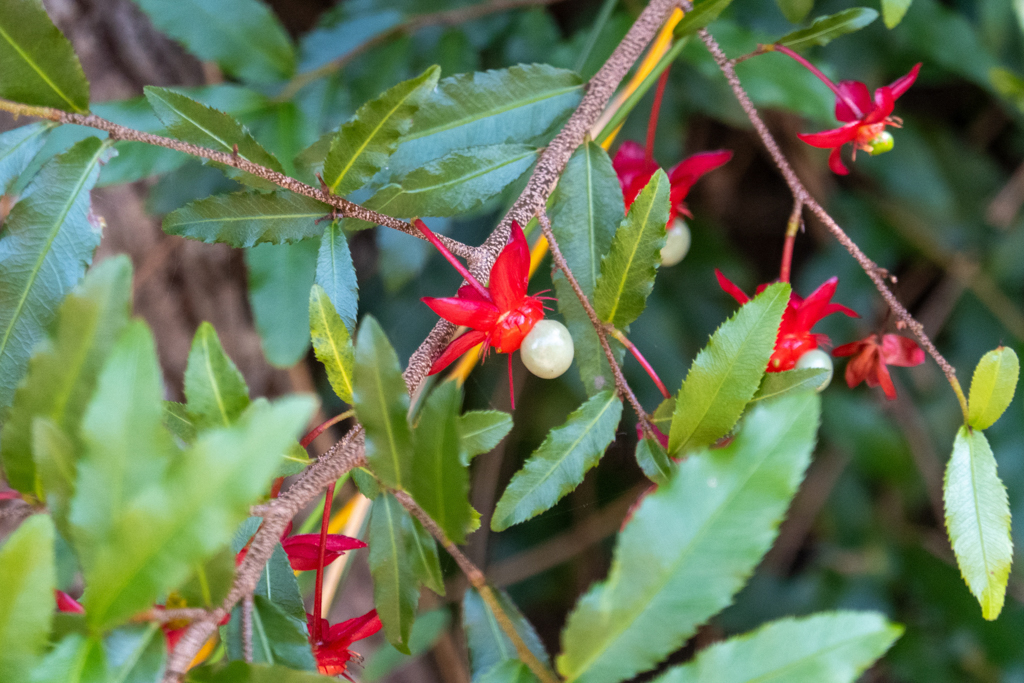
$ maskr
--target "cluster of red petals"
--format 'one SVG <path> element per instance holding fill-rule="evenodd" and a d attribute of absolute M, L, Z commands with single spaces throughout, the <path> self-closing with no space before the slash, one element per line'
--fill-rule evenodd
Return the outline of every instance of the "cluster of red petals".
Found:
<path fill-rule="evenodd" d="M 926 358 L 924 352 L 914 340 L 895 334 L 884 334 L 879 344 L 878 335 L 873 334 L 859 341 L 843 345 L 834 349 L 833 355 L 839 357 L 851 356 L 845 371 L 845 377 L 848 387 L 852 388 L 865 381 L 869 387 L 881 386 L 888 400 L 896 400 L 897 394 L 888 370 L 887 366 L 912 367 L 922 364 Z"/>
<path fill-rule="evenodd" d="M 730 160 L 733 153 L 728 150 L 716 150 L 693 155 L 683 160 L 668 172 L 671 190 L 670 197 L 671 202 L 669 224 L 679 215 L 691 216 L 684 201 L 692 185 L 703 175 L 721 166 Z M 626 141 L 619 148 L 612 162 L 624 195 L 625 205 L 627 210 L 660 166 L 647 157 L 644 148 L 636 142 Z"/>
<path fill-rule="evenodd" d="M 308 571 L 317 569 L 319 557 L 320 539 L 320 533 L 313 533 L 290 536 L 282 540 L 282 545 L 288 557 L 289 563 L 294 571 Z M 338 534 L 328 534 L 326 538 L 326 545 L 324 566 L 329 565 L 347 551 L 366 547 L 366 543 L 361 540 Z"/>
<path fill-rule="evenodd" d="M 835 117 L 846 124 L 836 129 L 810 134 L 798 134 L 801 140 L 815 147 L 832 149 L 829 159 L 829 167 L 835 173 L 844 175 L 849 173 L 840 156 L 840 147 L 852 142 L 855 156 L 857 149 L 872 152 L 871 142 L 889 126 L 900 127 L 900 121 L 891 116 L 896 101 L 916 80 L 921 64 L 917 63 L 907 74 L 888 85 L 875 89 L 873 101 L 867 85 L 858 81 L 841 81 L 837 86 L 840 93 L 837 97 L 835 108 Z"/>
<path fill-rule="evenodd" d="M 834 313 L 842 313 L 850 317 L 860 317 L 857 313 L 845 306 L 830 302 L 838 283 L 838 277 L 831 277 L 805 299 L 792 292 L 781 322 L 775 347 L 767 368 L 767 372 L 780 372 L 793 369 L 800 357 L 805 353 L 829 342 L 825 335 L 812 333 L 811 328 L 823 318 Z M 716 268 L 716 276 L 722 289 L 742 305 L 750 298 Z M 770 283 L 758 285 L 756 294 L 760 294 Z"/>
<path fill-rule="evenodd" d="M 375 609 L 363 615 L 331 626 L 326 619 L 320 619 L 321 642 L 311 644 L 320 674 L 335 676 L 340 675 L 351 681 L 353 680 L 347 672 L 348 663 L 353 660 L 361 660 L 360 656 L 349 649 L 353 643 L 373 635 L 381 629 L 382 625 Z M 313 625 L 314 615 L 306 614 L 310 633 L 314 632 Z"/>
<path fill-rule="evenodd" d="M 544 306 L 541 297 L 527 295 L 530 259 L 530 251 L 521 227 L 513 221 L 511 227 L 511 238 L 494 263 L 490 275 L 489 286 L 485 288 L 474 280 L 458 289 L 457 296 L 443 298 L 425 297 L 421 300 L 441 317 L 457 325 L 469 327 L 470 331 L 453 340 L 431 367 L 429 374 L 437 374 L 474 346 L 486 341 L 485 352 L 492 346 L 500 353 L 511 353 L 520 348 L 523 339 L 544 316 Z M 420 221 L 416 224 L 429 238 L 434 235 Z M 450 256 L 439 243 L 432 240 L 446 257 Z"/>

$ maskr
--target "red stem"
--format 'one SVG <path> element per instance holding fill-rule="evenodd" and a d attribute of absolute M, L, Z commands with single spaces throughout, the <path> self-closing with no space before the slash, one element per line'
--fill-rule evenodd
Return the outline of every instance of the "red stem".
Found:
<path fill-rule="evenodd" d="M 328 529 L 336 482 L 332 482 L 326 490 L 319 544 L 319 554 L 317 566 L 313 609 L 314 609 L 313 631 L 312 638 L 314 644 L 320 644 L 322 635 L 321 631 L 323 579 Z"/>
<path fill-rule="evenodd" d="M 832 82 L 829 78 L 810 62 L 787 47 L 782 45 L 777 44 L 773 46 L 774 51 L 778 51 L 791 57 L 810 71 L 831 89 L 854 113 L 859 118 L 863 118 L 864 114 L 855 103 L 842 92 L 836 84 Z"/>
<path fill-rule="evenodd" d="M 784 245 L 779 280 L 786 283 L 790 282 L 791 266 L 796 236 L 796 233 L 791 233 L 787 232 Z"/>
<path fill-rule="evenodd" d="M 514 412 L 515 408 L 515 403 L 513 379 L 512 356 L 510 352 L 508 355 L 508 369 L 510 392 L 510 400 L 511 408 Z"/>
<path fill-rule="evenodd" d="M 608 331 L 612 336 L 626 347 L 638 361 L 653 381 L 665 399 L 671 398 L 671 395 L 653 368 L 634 344 L 630 341 L 616 328 L 612 328 Z"/>
<path fill-rule="evenodd" d="M 413 220 L 413 224 L 423 233 L 427 240 L 431 242 L 472 287 L 488 301 L 493 301 L 490 293 L 447 248 L 443 244 L 431 230 L 418 218 Z"/>
<path fill-rule="evenodd" d="M 323 431 L 352 415 L 350 412 L 345 412 L 329 419 L 316 427 L 305 435 L 300 441 L 300 445 L 304 448 L 308 447 Z"/>
<path fill-rule="evenodd" d="M 659 79 L 655 95 L 650 114 L 646 142 L 646 150 L 645 157 L 647 161 L 653 161 L 653 151 L 658 119 L 664 92 L 667 82 L 671 64 L 669 64 L 662 73 Z"/>

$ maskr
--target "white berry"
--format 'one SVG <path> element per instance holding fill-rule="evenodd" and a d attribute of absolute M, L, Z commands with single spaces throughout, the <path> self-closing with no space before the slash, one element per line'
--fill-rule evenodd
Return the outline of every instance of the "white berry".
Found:
<path fill-rule="evenodd" d="M 824 369 L 826 372 L 820 384 L 816 389 L 817 393 L 823 391 L 830 383 L 833 377 L 834 371 L 834 366 L 831 357 L 825 352 L 819 349 L 814 349 L 804 353 L 798 360 L 795 366 L 796 369 Z"/>
<path fill-rule="evenodd" d="M 570 367 L 574 356 L 574 347 L 572 339 L 566 327 L 558 321 L 545 319 L 537 322 L 528 335 L 524 338 L 520 348 L 521 356 L 524 364 L 530 372 L 541 378 L 550 379 L 560 376 Z"/>
<path fill-rule="evenodd" d="M 685 221 L 680 218 L 676 218 L 666 233 L 666 241 L 660 255 L 661 265 L 666 267 L 678 264 L 687 254 L 691 245 L 691 233 Z"/>

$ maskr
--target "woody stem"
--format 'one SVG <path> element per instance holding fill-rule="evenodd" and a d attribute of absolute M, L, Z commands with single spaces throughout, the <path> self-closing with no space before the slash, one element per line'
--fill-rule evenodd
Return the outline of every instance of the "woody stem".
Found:
<path fill-rule="evenodd" d="M 831 89 L 836 95 L 840 99 L 851 109 L 858 118 L 863 118 L 864 114 L 856 104 L 840 90 L 838 86 L 822 72 L 807 60 L 786 46 L 777 44 L 773 46 L 773 50 L 789 56 L 805 67 Z"/>
<path fill-rule="evenodd" d="M 418 218 L 413 220 L 413 224 L 420 230 L 427 240 L 431 242 L 468 283 L 487 301 L 492 301 L 490 293 L 449 250 L 445 247 L 434 233 Z"/>
<path fill-rule="evenodd" d="M 322 638 L 321 628 L 323 585 L 323 577 L 328 530 L 331 510 L 336 483 L 332 482 L 327 488 L 326 493 L 319 542 L 319 552 L 317 566 L 314 599 L 314 614 L 312 638 L 314 643 L 320 643 Z"/>
<path fill-rule="evenodd" d="M 659 114 L 666 85 L 671 67 L 670 63 L 662 73 L 659 79 L 650 114 L 647 133 L 645 152 L 645 158 L 648 162 L 653 160 L 653 150 L 655 139 Z"/>
<path fill-rule="evenodd" d="M 665 399 L 669 399 L 671 395 L 653 368 L 636 346 L 619 330 L 610 324 L 605 328 L 610 335 L 626 347 L 630 352 L 638 361 L 653 381 Z"/>
<path fill-rule="evenodd" d="M 799 231 L 801 223 L 801 213 L 803 206 L 803 202 L 799 199 L 795 199 L 794 206 L 787 227 L 780 270 L 779 280 L 786 283 L 790 282 L 792 259 L 796 236 Z"/>

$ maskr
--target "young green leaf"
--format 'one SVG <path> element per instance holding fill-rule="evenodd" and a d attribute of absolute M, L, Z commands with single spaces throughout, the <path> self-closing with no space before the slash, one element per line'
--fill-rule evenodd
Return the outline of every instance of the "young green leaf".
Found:
<path fill-rule="evenodd" d="M 464 463 L 459 430 L 460 424 L 459 413 L 462 401 L 461 393 L 454 382 L 443 382 L 429 395 L 420 414 L 413 436 L 414 452 L 409 489 L 416 501 L 430 516 L 453 542 L 463 545 L 467 529 L 473 517 L 469 499 L 469 473 Z"/>
<path fill-rule="evenodd" d="M 463 624 L 469 649 L 472 668 L 472 678 L 475 682 L 484 674 L 499 664 L 506 661 L 517 661 L 517 652 L 512 642 L 499 625 L 497 618 L 475 588 L 471 588 L 466 591 L 462 606 Z M 532 625 L 522 614 L 504 591 L 491 588 L 502 610 L 531 652 L 542 662 L 548 662 L 549 658 L 544 646 Z"/>
<path fill-rule="evenodd" d="M 44 164 L 26 190 L 24 198 L 15 205 L 4 222 L 0 240 L 0 301 L 6 302 L 0 308 L 0 409 L 10 405 L 17 385 L 25 370 L 33 347 L 55 316 L 57 308 L 65 296 L 81 279 L 100 239 L 101 226 L 90 213 L 90 190 L 95 184 L 106 147 L 98 138 L 89 137 Z"/>
<path fill-rule="evenodd" d="M 893 29 L 900 23 L 912 4 L 912 0 L 882 0 L 881 4 L 884 23 L 888 29 Z"/>
<path fill-rule="evenodd" d="M 279 244 L 289 243 L 321 235 L 322 229 L 316 222 L 332 212 L 330 206 L 304 196 L 283 190 L 269 193 L 247 192 L 215 195 L 189 203 L 167 215 L 162 224 L 166 233 L 210 243 L 224 243 L 234 247 L 250 247 L 262 243 Z"/>
<path fill-rule="evenodd" d="M 25 521 L 0 548 L 0 585 L 4 586 L 0 594 L 0 681 L 26 681 L 33 665 L 46 646 L 52 617 L 55 608 L 53 591 L 55 587 L 54 543 L 55 533 L 51 520 L 44 514 L 36 514 Z"/>
<path fill-rule="evenodd" d="M 36 492 L 36 469 L 32 447 L 32 422 L 35 417 L 45 417 L 72 440 L 72 447 L 60 454 L 61 460 L 71 464 L 68 476 L 59 475 L 64 468 L 51 469 L 49 473 L 61 476 L 42 480 L 42 493 L 46 494 L 61 482 L 74 486 L 74 466 L 79 451 L 78 424 L 95 384 L 97 376 L 110 348 L 129 318 L 132 270 L 128 257 L 118 256 L 105 261 L 89 271 L 80 285 L 63 300 L 44 343 L 37 347 L 29 362 L 25 381 L 18 388 L 10 411 L 0 433 L 0 450 L 6 478 L 12 487 L 24 492 Z"/>
<path fill-rule="evenodd" d="M 678 395 L 671 428 L 668 452 L 672 455 L 709 445 L 729 432 L 756 391 L 772 354 L 782 316 L 790 298 L 790 286 L 785 283 L 775 283 L 744 305 L 713 334 L 708 344 L 696 357 Z"/>
<path fill-rule="evenodd" d="M 78 446 L 53 420 L 45 416 L 36 416 L 32 422 L 31 445 L 32 455 L 35 461 L 37 479 L 41 488 L 45 493 L 45 499 L 56 526 L 63 533 L 68 533 L 69 529 L 67 520 L 68 506 L 75 489 L 77 460 L 80 453 Z"/>
<path fill-rule="evenodd" d="M 252 622 L 252 661 L 258 664 L 281 665 L 297 670 L 316 671 L 316 661 L 312 653 L 305 621 L 286 614 L 281 608 L 264 595 L 256 594 L 253 599 Z M 241 606 L 237 605 L 233 610 L 227 629 L 226 641 L 228 658 L 232 660 L 244 659 L 244 649 L 241 630 Z"/>
<path fill-rule="evenodd" d="M 164 419 L 163 423 L 166 428 L 183 442 L 188 445 L 193 444 L 197 436 L 197 431 L 196 427 L 188 413 L 186 404 L 170 401 L 164 401 Z"/>
<path fill-rule="evenodd" d="M 692 454 L 680 464 L 674 477 L 645 498 L 619 536 L 608 577 L 579 600 L 562 634 L 563 654 L 558 657 L 558 668 L 568 682 L 607 683 L 628 679 L 651 668 L 681 646 L 710 617 L 729 604 L 773 542 L 782 519 L 809 463 L 818 425 L 819 401 L 814 393 L 803 393 L 756 405 L 745 420 L 733 442 L 726 447 Z"/>
<path fill-rule="evenodd" d="M 437 543 L 427 530 L 415 519 L 406 513 L 403 518 L 404 532 L 407 544 L 407 552 L 413 564 L 413 574 L 416 580 L 440 596 L 445 594 L 444 582 L 437 551 Z"/>
<path fill-rule="evenodd" d="M 33 671 L 30 679 L 31 683 L 60 683 L 93 681 L 104 682 L 109 680 L 109 669 L 102 643 L 98 636 L 86 636 L 80 633 L 72 632 L 66 636 L 53 648 Z"/>
<path fill-rule="evenodd" d="M 369 532 L 369 564 L 374 583 L 374 602 L 388 640 L 394 647 L 405 654 L 409 654 L 408 642 L 419 598 L 419 590 L 414 566 L 418 559 L 409 553 L 410 545 L 408 536 L 413 528 L 408 514 L 392 494 L 384 492 L 374 500 L 371 512 Z"/>
<path fill-rule="evenodd" d="M 693 5 L 693 9 L 685 14 L 674 30 L 675 37 L 680 38 L 696 32 L 713 21 L 731 4 L 732 0 L 697 0 Z"/>
<path fill-rule="evenodd" d="M 409 400 L 396 353 L 376 320 L 367 314 L 360 327 L 356 345 L 353 402 L 357 416 L 366 431 L 365 454 L 370 467 L 384 485 L 393 488 L 402 488 L 410 484 L 412 461 L 412 439 L 406 416 L 409 408 Z"/>
<path fill-rule="evenodd" d="M 148 683 L 160 680 L 164 670 L 167 651 L 167 640 L 158 623 L 127 626 L 112 631 L 104 637 L 103 643 L 112 683 Z"/>
<path fill-rule="evenodd" d="M 295 51 L 286 31 L 270 8 L 260 0 L 219 0 L 214 4 L 197 0 L 177 0 L 170 2 L 159 0 L 135 0 L 160 30 L 186 46 L 190 52 L 202 60 L 216 62 L 225 73 L 245 81 L 263 84 L 272 84 L 290 77 L 295 70 L 296 58 Z"/>
<path fill-rule="evenodd" d="M 25 104 L 49 107 L 77 113 L 87 113 L 89 106 L 89 84 L 85 77 L 80 63 L 70 43 L 50 20 L 40 0 L 10 0 L 0 4 L 0 97 Z"/>
<path fill-rule="evenodd" d="M 819 17 L 815 19 L 811 26 L 790 33 L 777 40 L 776 44 L 783 45 L 795 51 L 799 51 L 816 45 L 823 46 L 840 36 L 857 31 L 871 24 L 878 17 L 878 12 L 874 9 L 863 7 L 853 7 L 832 15 Z"/>
<path fill-rule="evenodd" d="M 339 398 L 349 404 L 353 404 L 353 376 L 355 361 L 355 354 L 348 330 L 322 287 L 315 283 L 310 291 L 309 310 L 310 326 L 312 342 L 316 357 L 325 367 L 329 382 Z"/>
<path fill-rule="evenodd" d="M 16 182 L 45 144 L 54 125 L 50 123 L 39 122 L 19 127 L 0 134 L 0 194 L 5 194 L 11 191 Z"/>
<path fill-rule="evenodd" d="M 468 461 L 477 456 L 489 452 L 495 448 L 508 433 L 513 425 L 512 415 L 501 411 L 470 411 L 461 415 L 459 419 L 459 431 L 462 443 L 462 453 L 467 460 L 463 463 L 468 465 Z"/>
<path fill-rule="evenodd" d="M 581 483 L 587 471 L 595 466 L 614 437 L 621 415 L 622 403 L 613 390 L 606 390 L 592 397 L 569 416 L 565 424 L 553 429 L 510 482 L 495 509 L 491 523 L 492 530 L 499 531 L 531 518 L 550 508 L 564 496 Z"/>
<path fill-rule="evenodd" d="M 776 3 L 784 16 L 790 23 L 799 24 L 803 22 L 813 7 L 814 0 L 776 0 Z"/>
<path fill-rule="evenodd" d="M 245 257 L 248 273 L 249 299 L 264 354 L 272 365 L 284 368 L 291 367 L 307 354 L 310 342 L 309 330 L 308 297 L 314 279 L 317 245 L 312 239 L 293 244 L 277 245 L 264 244 L 246 250 Z"/>
<path fill-rule="evenodd" d="M 777 397 L 790 392 L 816 389 L 819 385 L 826 370 L 818 368 L 810 368 L 806 369 L 797 369 L 765 374 L 757 391 L 750 401 L 759 401 Z"/>
<path fill-rule="evenodd" d="M 985 354 L 976 366 L 972 379 L 969 396 L 968 424 L 974 429 L 983 430 L 987 429 L 995 423 L 1009 406 L 1013 398 L 1019 374 L 1019 362 L 1015 352 L 1011 348 L 1002 346 Z"/>
<path fill-rule="evenodd" d="M 664 244 L 670 205 L 669 193 L 670 187 L 666 174 L 659 168 L 630 207 L 629 212 L 616 232 L 610 250 L 601 260 L 601 273 L 594 290 L 594 307 L 599 319 L 623 329 L 638 318 L 646 306 L 646 300 L 652 291 L 661 251 Z"/>
<path fill-rule="evenodd" d="M 187 401 L 187 409 L 193 425 L 200 431 L 214 427 L 226 427 L 232 425 L 250 404 L 248 388 L 243 377 L 233 362 L 226 354 L 212 324 L 204 321 L 199 327 L 194 337 L 184 377 L 184 391 Z"/>
<path fill-rule="evenodd" d="M 990 620 L 997 618 L 1003 606 L 1008 578 L 1013 557 L 1013 545 L 1010 530 L 1011 517 L 1006 489 L 998 476 L 996 461 L 986 438 L 980 430 L 972 430 L 966 426 L 959 429 L 945 473 L 943 493 L 947 531 L 964 580 L 981 605 L 983 618 Z"/>
<path fill-rule="evenodd" d="M 358 308 L 358 283 L 347 240 L 339 222 L 334 220 L 323 233 L 318 254 L 314 282 L 322 287 L 350 333 L 355 330 Z"/>
<path fill-rule="evenodd" d="M 653 482 L 660 485 L 666 483 L 673 474 L 673 465 L 666 451 L 656 439 L 647 437 L 639 440 L 636 447 L 635 456 L 638 464 L 645 475 Z"/>
<path fill-rule="evenodd" d="M 721 683 L 854 683 L 865 669 L 884 654 L 903 631 L 903 627 L 889 623 L 881 614 L 869 612 L 847 612 L 824 613 L 802 618 L 787 618 L 769 623 L 750 633 L 720 642 L 700 651 L 692 662 L 669 669 L 653 683 L 694 683 L 711 680 Z"/>
<path fill-rule="evenodd" d="M 419 76 L 395 85 L 377 98 L 364 104 L 348 122 L 343 125 L 334 137 L 324 163 L 323 178 L 331 193 L 344 196 L 360 188 L 387 164 L 389 158 L 396 149 L 401 138 L 409 129 L 422 100 L 435 88 L 440 74 L 440 67 L 432 66 Z"/>

